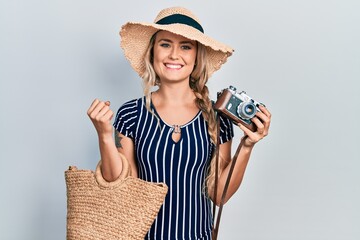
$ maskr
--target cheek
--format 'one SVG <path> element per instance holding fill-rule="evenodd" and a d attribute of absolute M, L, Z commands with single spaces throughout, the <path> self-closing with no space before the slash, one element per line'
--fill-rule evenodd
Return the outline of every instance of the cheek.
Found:
<path fill-rule="evenodd" d="M 156 62 L 156 59 L 154 59 L 153 66 L 154 70 L 156 74 L 159 74 L 160 70 L 160 64 L 157 60 Z"/>
<path fill-rule="evenodd" d="M 162 67 L 162 63 L 159 59 L 159 58 L 156 59 L 155 57 L 154 60 L 153 64 L 154 70 L 156 74 L 157 75 L 161 75 L 162 70 L 163 72 Z"/>
<path fill-rule="evenodd" d="M 188 56 L 188 62 L 192 64 L 195 64 L 196 60 L 196 52 L 194 52 Z"/>
<path fill-rule="evenodd" d="M 157 53 L 154 57 L 154 65 L 157 64 L 159 64 L 161 61 L 161 56 L 158 54 Z"/>
<path fill-rule="evenodd" d="M 156 72 L 157 72 L 160 67 L 161 61 L 158 54 L 155 54 L 154 58 L 153 56 L 153 66 Z"/>
<path fill-rule="evenodd" d="M 153 52 L 154 60 L 157 59 L 155 60 L 159 61 L 165 58 L 169 55 L 168 50 L 165 49 L 157 46 L 155 46 Z"/>

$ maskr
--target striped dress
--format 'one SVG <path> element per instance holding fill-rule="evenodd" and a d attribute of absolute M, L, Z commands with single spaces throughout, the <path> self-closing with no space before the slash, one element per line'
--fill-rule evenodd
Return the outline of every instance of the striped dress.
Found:
<path fill-rule="evenodd" d="M 181 126 L 181 139 L 175 143 L 172 138 L 173 127 L 162 120 L 152 104 L 153 114 L 145 108 L 145 97 L 127 102 L 119 108 L 114 123 L 115 129 L 133 140 L 135 147 L 139 178 L 153 182 L 165 182 L 170 188 L 158 215 L 145 239 L 163 239 L 180 240 L 211 239 L 212 217 L 210 200 L 204 190 L 204 182 L 214 145 L 210 142 L 207 125 L 200 110 L 193 119 L 186 124 Z M 225 118 L 220 118 L 220 142 L 223 143 L 230 140 L 233 136 L 233 127 L 231 121 Z"/>

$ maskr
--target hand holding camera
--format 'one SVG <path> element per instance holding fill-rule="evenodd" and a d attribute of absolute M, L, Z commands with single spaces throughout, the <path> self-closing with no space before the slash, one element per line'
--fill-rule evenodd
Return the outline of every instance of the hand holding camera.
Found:
<path fill-rule="evenodd" d="M 218 97 L 214 107 L 217 112 L 226 116 L 232 120 L 234 124 L 238 125 L 245 133 L 245 134 L 249 136 L 252 143 L 255 143 L 267 135 L 270 124 L 271 117 L 271 113 L 266 109 L 264 104 L 258 102 L 252 98 L 243 91 L 237 92 L 236 87 L 231 86 L 225 89 L 218 93 Z"/>

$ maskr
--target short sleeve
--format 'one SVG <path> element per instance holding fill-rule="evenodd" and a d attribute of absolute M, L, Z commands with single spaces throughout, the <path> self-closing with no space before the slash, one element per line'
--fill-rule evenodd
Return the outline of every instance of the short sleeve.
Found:
<path fill-rule="evenodd" d="M 232 121 L 228 118 L 219 114 L 218 117 L 219 117 L 220 125 L 220 144 L 224 143 L 230 140 L 234 137 L 234 130 L 233 126 Z"/>
<path fill-rule="evenodd" d="M 113 125 L 116 130 L 125 136 L 130 138 L 133 139 L 135 138 L 136 125 L 137 119 L 137 101 L 136 99 L 127 102 L 122 105 L 117 112 Z"/>

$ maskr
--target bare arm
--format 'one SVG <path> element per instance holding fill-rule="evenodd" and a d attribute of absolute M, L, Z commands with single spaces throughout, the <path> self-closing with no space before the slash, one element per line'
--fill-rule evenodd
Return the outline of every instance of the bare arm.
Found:
<path fill-rule="evenodd" d="M 240 186 L 245 173 L 246 168 L 249 161 L 251 152 L 253 147 L 247 147 L 243 146 L 238 156 L 234 169 L 232 173 L 231 178 L 225 199 L 225 203 L 230 199 Z M 222 167 L 218 182 L 218 187 L 216 201 L 216 205 L 220 205 L 221 200 L 226 181 L 229 173 L 231 160 L 231 149 L 232 141 L 229 141 L 220 145 L 219 149 L 220 153 L 219 152 L 220 160 L 221 164 L 219 165 Z M 210 194 L 211 199 L 214 199 L 214 193 Z"/>
<path fill-rule="evenodd" d="M 102 172 L 104 179 L 110 182 L 115 180 L 120 174 L 122 170 L 122 162 L 114 141 L 112 134 L 113 128 L 111 121 L 114 114 L 110 108 L 110 102 L 105 102 L 95 99 L 88 110 L 87 113 L 89 117 L 93 123 L 98 135 L 99 146 L 102 163 Z"/>
<path fill-rule="evenodd" d="M 136 163 L 135 150 L 133 140 L 123 135 L 117 131 L 115 129 L 115 144 L 118 151 L 123 154 L 128 161 L 131 167 L 131 176 L 136 177 L 138 177 L 137 165 Z"/>
<path fill-rule="evenodd" d="M 243 126 L 239 124 L 239 126 L 244 132 L 245 136 L 243 145 L 241 149 L 237 158 L 236 162 L 231 178 L 225 199 L 225 203 L 230 199 L 240 186 L 245 173 L 246 168 L 249 161 L 252 150 L 254 146 L 257 142 L 263 138 L 268 135 L 268 131 L 270 126 L 271 114 L 266 108 L 261 106 L 260 108 L 263 112 L 258 112 L 256 117 L 252 120 L 257 126 L 257 131 L 253 132 Z M 220 164 L 221 169 L 221 173 L 219 177 L 217 195 L 216 200 L 217 200 L 216 204 L 219 205 L 221 200 L 222 195 L 225 185 L 230 168 L 231 158 L 231 149 L 232 141 L 229 141 L 223 144 L 220 144 L 219 149 L 220 160 L 223 164 Z M 214 199 L 213 192 L 211 192 L 210 195 L 211 199 Z"/>

